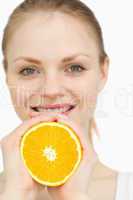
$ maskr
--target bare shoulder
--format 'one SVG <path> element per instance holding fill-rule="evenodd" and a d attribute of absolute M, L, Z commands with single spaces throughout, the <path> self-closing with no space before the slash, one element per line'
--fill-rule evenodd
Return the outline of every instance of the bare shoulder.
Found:
<path fill-rule="evenodd" d="M 106 199 L 110 200 L 114 200 L 115 199 L 117 184 L 117 180 L 118 172 L 103 164 L 99 162 L 98 162 L 94 168 L 92 175 L 92 177 L 88 190 L 89 197 L 96 200 L 102 199 L 102 200 Z"/>
<path fill-rule="evenodd" d="M 94 167 L 92 174 L 92 176 L 93 180 L 108 179 L 117 178 L 118 172 L 118 170 L 117 172 L 114 168 L 113 170 L 112 168 L 105 165 L 99 161 L 98 161 Z"/>

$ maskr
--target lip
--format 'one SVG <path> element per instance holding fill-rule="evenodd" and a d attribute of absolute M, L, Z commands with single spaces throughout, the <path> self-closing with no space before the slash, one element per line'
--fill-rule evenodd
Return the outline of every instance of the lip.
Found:
<path fill-rule="evenodd" d="M 38 106 L 31 106 L 30 108 L 29 115 L 31 118 L 37 116 L 41 115 L 42 114 L 46 114 L 46 115 L 51 113 L 51 114 L 55 113 L 51 111 L 52 112 L 45 110 L 43 112 L 39 112 L 32 109 L 34 108 L 31 107 L 36 107 L 44 109 L 52 108 L 50 109 L 55 108 L 61 108 L 68 107 L 68 109 L 71 105 L 72 106 L 74 107 L 70 110 L 64 111 L 66 112 L 60 112 L 62 113 L 58 112 L 56 112 L 63 115 L 67 115 L 66 116 L 72 111 L 75 109 L 76 105 L 68 104 L 56 104 L 52 105 L 48 105 L 42 106 L 44 105 Z"/>

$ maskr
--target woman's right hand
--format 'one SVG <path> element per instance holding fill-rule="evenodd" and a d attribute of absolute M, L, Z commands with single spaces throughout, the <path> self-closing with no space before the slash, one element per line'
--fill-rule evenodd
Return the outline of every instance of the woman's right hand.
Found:
<path fill-rule="evenodd" d="M 21 138 L 27 129 L 28 129 L 33 125 L 40 122 L 49 121 L 53 121 L 54 116 L 48 115 L 46 117 L 43 115 L 41 117 L 41 115 L 25 121 L 11 133 L 5 137 L 0 141 L 3 156 L 4 172 L 5 181 L 4 190 L 4 196 L 10 196 L 8 197 L 12 199 L 12 194 L 14 194 L 14 200 L 16 199 L 20 199 L 22 198 L 17 196 L 22 196 L 26 194 L 29 195 L 30 193 L 32 197 L 27 198 L 28 200 L 32 199 L 36 199 L 37 195 L 38 197 L 39 192 L 45 189 L 45 187 L 41 185 L 32 179 L 32 178 L 28 173 L 25 167 L 24 166 L 20 156 L 20 144 Z M 16 198 L 15 196 L 16 193 Z M 9 198 L 4 198 L 7 199 Z"/>

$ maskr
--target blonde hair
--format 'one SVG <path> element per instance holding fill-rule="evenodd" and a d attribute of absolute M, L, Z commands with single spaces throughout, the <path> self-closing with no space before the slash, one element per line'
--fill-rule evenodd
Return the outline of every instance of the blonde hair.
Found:
<path fill-rule="evenodd" d="M 13 12 L 10 16 L 8 20 L 7 24 L 4 30 L 3 38 L 2 43 L 2 50 L 4 58 L 3 63 L 3 67 L 4 65 L 5 73 L 8 69 L 8 62 L 7 58 L 6 53 L 9 49 L 7 47 L 12 36 L 21 24 L 24 21 L 34 14 L 34 15 L 40 11 L 45 13 L 50 11 L 54 12 L 58 11 L 62 13 L 69 14 L 67 15 L 72 16 L 80 20 L 84 23 L 90 28 L 90 25 L 93 31 L 100 51 L 99 58 L 100 63 L 105 61 L 104 60 L 107 55 L 104 49 L 104 45 L 103 41 L 102 32 L 100 25 L 91 9 L 89 7 L 79 0 L 25 0 L 19 5 L 15 8 Z M 96 131 L 98 133 L 95 121 L 93 118 L 91 121 L 91 125 L 90 129 L 94 128 Z"/>

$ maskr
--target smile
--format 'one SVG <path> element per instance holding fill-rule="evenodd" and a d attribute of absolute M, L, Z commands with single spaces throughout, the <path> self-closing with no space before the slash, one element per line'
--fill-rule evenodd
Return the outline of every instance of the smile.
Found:
<path fill-rule="evenodd" d="M 60 104 L 56 105 L 42 106 L 32 106 L 30 107 L 31 113 L 31 115 L 35 115 L 39 113 L 42 114 L 40 113 L 47 114 L 52 113 L 59 114 L 63 114 L 67 115 L 77 106 L 75 105 L 71 105 L 67 104 L 59 105 Z"/>

